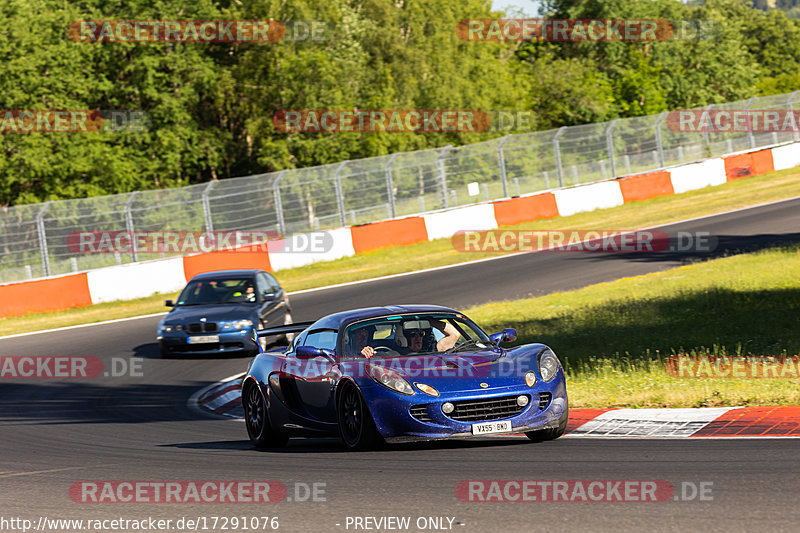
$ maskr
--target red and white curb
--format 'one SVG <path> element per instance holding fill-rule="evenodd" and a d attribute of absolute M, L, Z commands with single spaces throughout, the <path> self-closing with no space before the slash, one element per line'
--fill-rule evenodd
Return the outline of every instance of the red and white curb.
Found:
<path fill-rule="evenodd" d="M 572 437 L 651 438 L 696 438 L 749 437 L 772 438 L 800 437 L 800 406 L 761 406 L 755 407 L 633 409 L 571 409 L 567 432 Z M 238 374 L 200 390 L 189 401 L 190 405 L 216 417 L 240 420 L 243 416 L 240 392 L 242 374 Z"/>
<path fill-rule="evenodd" d="M 240 419 L 244 416 L 241 400 L 241 382 L 244 374 L 240 373 L 229 377 L 201 389 L 191 396 L 187 403 L 190 408 L 197 409 L 206 414 L 211 414 L 216 417 Z"/>

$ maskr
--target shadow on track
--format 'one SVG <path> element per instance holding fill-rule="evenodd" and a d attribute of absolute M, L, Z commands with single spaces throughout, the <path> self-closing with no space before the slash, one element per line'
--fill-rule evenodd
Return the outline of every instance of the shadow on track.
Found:
<path fill-rule="evenodd" d="M 397 444 L 388 444 L 377 450 L 366 452 L 349 452 L 338 438 L 292 438 L 286 447 L 258 449 L 248 440 L 199 442 L 187 443 L 165 444 L 159 446 L 187 449 L 228 450 L 250 450 L 257 453 L 280 454 L 359 453 L 373 453 L 407 451 L 436 450 L 464 449 L 473 448 L 489 448 L 522 445 L 537 445 L 531 442 L 526 438 L 515 437 L 511 438 L 496 438 L 476 440 L 451 440 L 416 442 Z M 243 423 L 241 430 L 244 431 Z"/>
<path fill-rule="evenodd" d="M 5 379 L 0 387 L 0 424 L 12 423 L 63 424 L 88 423 L 139 423 L 155 421 L 210 420 L 190 410 L 186 405 L 186 399 L 208 383 L 198 382 L 186 385 L 159 385 L 133 384 L 112 386 L 85 382 L 11 383 Z"/>

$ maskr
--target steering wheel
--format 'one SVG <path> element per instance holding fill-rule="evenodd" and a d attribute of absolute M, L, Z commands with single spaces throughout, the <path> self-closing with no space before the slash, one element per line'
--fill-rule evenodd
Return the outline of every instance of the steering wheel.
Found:
<path fill-rule="evenodd" d="M 383 351 L 384 352 L 390 352 L 394 351 L 390 348 L 385 346 L 377 346 L 373 348 L 375 352 Z"/>

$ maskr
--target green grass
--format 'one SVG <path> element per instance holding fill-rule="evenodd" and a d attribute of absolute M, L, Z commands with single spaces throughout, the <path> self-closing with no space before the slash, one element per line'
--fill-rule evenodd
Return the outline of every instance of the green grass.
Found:
<path fill-rule="evenodd" d="M 791 169 L 760 176 L 750 177 L 715 187 L 628 204 L 615 208 L 511 226 L 509 229 L 528 230 L 574 229 L 585 230 L 595 229 L 616 230 L 642 228 L 725 211 L 800 195 L 800 169 Z M 288 291 L 293 291 L 464 262 L 499 255 L 495 253 L 465 253 L 455 250 L 449 238 L 412 245 L 381 249 L 364 254 L 277 272 L 277 276 Z M 0 319 L 0 335 L 87 323 L 112 318 L 120 318 L 164 311 L 163 302 L 164 298 L 173 298 L 176 294 L 167 294 L 125 302 L 103 304 L 76 309 Z"/>
<path fill-rule="evenodd" d="M 667 375 L 664 359 L 672 355 L 731 355 L 780 356 L 800 354 L 800 250 L 795 246 L 721 258 L 669 270 L 530 299 L 481 305 L 464 311 L 489 331 L 499 331 L 506 327 L 516 327 L 519 335 L 518 343 L 537 341 L 550 345 L 563 361 L 567 375 L 571 407 L 688 407 L 789 404 L 800 404 L 800 378 L 680 379 Z"/>

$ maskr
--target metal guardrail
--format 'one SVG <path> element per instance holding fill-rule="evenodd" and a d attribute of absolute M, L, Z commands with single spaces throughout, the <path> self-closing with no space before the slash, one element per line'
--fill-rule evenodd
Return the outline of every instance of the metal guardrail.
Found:
<path fill-rule="evenodd" d="M 369 222 L 617 177 L 738 151 L 797 140 L 799 133 L 691 133 L 674 131 L 666 126 L 667 113 L 523 134 L 508 135 L 482 143 L 401 153 L 314 167 L 220 180 L 174 189 L 139 191 L 127 194 L 0 208 L 0 282 L 16 281 L 156 258 L 165 254 L 142 253 L 78 254 L 66 244 L 70 233 L 93 231 L 220 231 L 249 230 L 272 231 L 287 235 Z M 800 92 L 788 93 L 711 106 L 706 109 L 757 109 L 792 110 Z M 468 183 L 480 183 L 478 196 L 469 196 Z"/>

